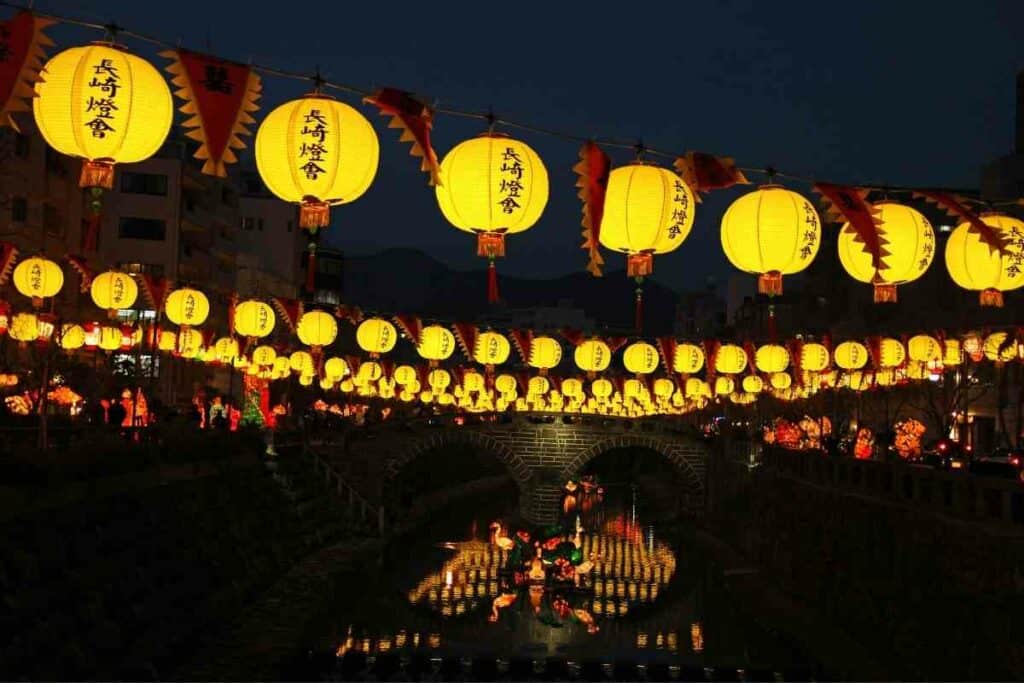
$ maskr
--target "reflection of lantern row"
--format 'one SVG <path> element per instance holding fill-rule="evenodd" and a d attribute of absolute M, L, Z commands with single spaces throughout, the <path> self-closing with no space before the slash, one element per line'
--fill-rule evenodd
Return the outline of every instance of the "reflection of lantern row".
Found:
<path fill-rule="evenodd" d="M 399 631 L 394 636 L 382 635 L 375 638 L 366 636 L 360 637 L 350 636 L 336 649 L 336 656 L 340 657 L 349 651 L 361 651 L 366 653 L 377 652 L 387 652 L 392 649 L 417 648 L 423 646 L 437 649 L 441 644 L 441 638 L 439 633 L 423 634 L 416 632 L 408 634 L 404 631 Z"/>

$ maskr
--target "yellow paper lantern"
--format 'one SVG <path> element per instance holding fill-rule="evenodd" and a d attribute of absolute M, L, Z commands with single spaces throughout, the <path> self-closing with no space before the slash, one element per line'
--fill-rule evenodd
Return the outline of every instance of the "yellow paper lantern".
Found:
<path fill-rule="evenodd" d="M 773 389 L 780 390 L 789 389 L 792 384 L 792 378 L 787 372 L 775 372 L 768 378 Z"/>
<path fill-rule="evenodd" d="M 369 318 L 360 323 L 356 331 L 356 340 L 360 348 L 374 356 L 390 352 L 395 346 L 398 336 L 395 326 L 384 318 Z"/>
<path fill-rule="evenodd" d="M 213 350 L 213 357 L 218 361 L 222 363 L 230 363 L 239 355 L 240 351 L 239 346 L 237 341 L 230 337 L 226 337 L 217 340 L 214 345 Z"/>
<path fill-rule="evenodd" d="M 357 384 L 360 383 L 377 382 L 383 375 L 383 369 L 381 365 L 373 360 L 361 363 L 356 373 Z"/>
<path fill-rule="evenodd" d="M 276 107 L 262 122 L 257 132 L 255 146 L 257 169 L 268 189 L 281 200 L 301 205 L 299 224 L 313 234 L 330 224 L 329 206 L 351 203 L 364 194 L 374 179 L 379 159 L 379 142 L 370 121 L 352 107 L 316 92 Z"/>
<path fill-rule="evenodd" d="M 732 377 L 724 376 L 718 376 L 715 380 L 714 394 L 720 396 L 730 394 L 735 390 L 735 382 Z"/>
<path fill-rule="evenodd" d="M 935 250 L 935 235 L 930 223 L 918 210 L 893 202 L 884 201 L 874 204 L 877 213 L 880 248 L 884 253 L 877 264 L 854 227 L 848 223 L 844 224 L 838 236 L 838 252 L 842 266 L 856 280 L 874 285 L 874 302 L 893 302 L 897 300 L 896 286 L 914 281 L 926 272 L 933 259 Z"/>
<path fill-rule="evenodd" d="M 643 342 L 635 342 L 626 348 L 623 355 L 623 364 L 627 371 L 636 375 L 650 374 L 657 369 L 659 362 L 659 357 L 657 349 L 653 345 Z"/>
<path fill-rule="evenodd" d="M 549 380 L 543 376 L 535 376 L 528 379 L 527 393 L 531 395 L 538 395 L 545 394 L 551 389 Z"/>
<path fill-rule="evenodd" d="M 603 341 L 596 339 L 584 341 L 577 346 L 574 352 L 574 361 L 580 369 L 590 374 L 603 371 L 609 367 L 611 359 L 611 352 L 609 346 Z"/>
<path fill-rule="evenodd" d="M 765 185 L 739 198 L 728 208 L 722 219 L 721 238 L 723 249 L 730 262 L 741 271 L 759 275 L 758 288 L 760 293 L 772 296 L 782 294 L 782 276 L 801 272 L 813 261 L 821 241 L 820 219 L 812 204 L 800 195 L 777 185 Z"/>
<path fill-rule="evenodd" d="M 301 386 L 311 386 L 315 377 L 315 375 L 308 374 L 304 374 L 299 376 L 299 382 Z"/>
<path fill-rule="evenodd" d="M 1020 237 L 1024 232 L 1024 222 L 1016 218 L 996 213 L 983 213 L 980 220 L 991 230 L 984 236 L 968 222 L 962 223 L 951 233 L 946 245 L 945 259 L 948 272 L 956 284 L 965 289 L 979 291 L 980 305 L 1001 307 L 1003 303 L 1003 292 L 1014 290 L 1024 285 L 1024 241 Z M 1001 248 L 994 246 L 993 241 L 1000 243 Z"/>
<path fill-rule="evenodd" d="M 322 390 L 327 391 L 331 390 L 334 386 L 334 381 L 328 377 L 324 377 L 319 380 L 319 385 Z"/>
<path fill-rule="evenodd" d="M 276 322 L 276 318 L 273 308 L 267 303 L 256 300 L 246 300 L 236 305 L 234 313 L 234 329 L 236 333 L 250 339 L 256 339 L 263 338 L 272 333 Z"/>
<path fill-rule="evenodd" d="M 71 323 L 62 325 L 60 343 L 62 349 L 67 350 L 75 350 L 81 348 L 85 342 L 85 329 L 80 325 Z"/>
<path fill-rule="evenodd" d="M 292 353 L 289 358 L 289 366 L 292 371 L 301 374 L 308 374 L 314 367 L 313 359 L 310 353 L 300 350 Z"/>
<path fill-rule="evenodd" d="M 676 392 L 676 384 L 670 379 L 662 377 L 655 380 L 653 384 L 653 392 L 655 396 L 661 399 L 668 399 Z"/>
<path fill-rule="evenodd" d="M 108 311 L 108 317 L 115 318 L 119 309 L 131 309 L 138 297 L 138 288 L 133 278 L 128 274 L 115 271 L 106 271 L 96 276 L 91 283 L 90 292 L 93 302 L 99 307 Z"/>
<path fill-rule="evenodd" d="M 505 255 L 504 236 L 522 232 L 532 227 L 540 218 L 548 200 L 548 174 L 539 156 L 525 143 L 498 133 L 486 133 L 475 138 L 461 142 L 446 154 L 440 165 L 440 183 L 435 187 L 436 197 L 442 214 L 457 229 L 477 235 L 477 254 L 490 260 L 490 269 L 494 268 L 494 259 Z"/>
<path fill-rule="evenodd" d="M 423 358 L 428 360 L 433 365 L 441 361 L 446 360 L 452 355 L 456 347 L 456 343 L 453 333 L 445 327 L 438 325 L 428 325 L 422 329 L 419 342 L 416 348 L 418 354 Z"/>
<path fill-rule="evenodd" d="M 673 370 L 678 373 L 689 375 L 700 371 L 704 365 L 705 357 L 702 347 L 694 344 L 684 343 L 676 346 L 673 359 Z"/>
<path fill-rule="evenodd" d="M 749 394 L 756 394 L 761 392 L 764 387 L 764 383 L 760 376 L 754 375 L 748 375 L 743 378 L 741 384 L 743 391 Z"/>
<path fill-rule="evenodd" d="M 334 342 L 337 336 L 338 330 L 337 322 L 332 314 L 322 311 L 310 311 L 303 314 L 298 322 L 296 331 L 300 341 L 315 350 L 328 346 Z"/>
<path fill-rule="evenodd" d="M 39 335 L 39 322 L 36 315 L 29 313 L 18 313 L 13 316 L 8 332 L 11 338 L 23 344 L 28 342 L 35 341 Z"/>
<path fill-rule="evenodd" d="M 801 366 L 802 370 L 809 372 L 822 372 L 828 367 L 830 360 L 830 355 L 827 347 L 819 343 L 810 342 L 802 345 L 800 350 Z"/>
<path fill-rule="evenodd" d="M 782 372 L 789 366 L 790 358 L 789 353 L 785 347 L 777 344 L 766 344 L 758 348 L 755 352 L 755 356 L 754 363 L 757 369 L 761 372 L 769 374 Z"/>
<path fill-rule="evenodd" d="M 963 363 L 963 352 L 959 339 L 948 338 L 943 341 L 943 352 L 942 361 L 944 366 L 950 367 L 957 366 Z"/>
<path fill-rule="evenodd" d="M 451 376 L 449 372 L 443 369 L 438 368 L 430 371 L 428 375 L 428 384 L 431 388 L 434 394 L 440 394 L 444 392 L 451 383 Z"/>
<path fill-rule="evenodd" d="M 942 357 L 942 346 L 937 339 L 928 335 L 915 335 L 908 340 L 907 347 L 908 355 L 911 361 L 926 363 L 936 361 L 940 361 Z"/>
<path fill-rule="evenodd" d="M 892 338 L 883 338 L 879 344 L 879 366 L 883 368 L 892 368 L 901 365 L 906 358 L 906 351 L 903 345 L 899 340 Z"/>
<path fill-rule="evenodd" d="M 393 373 L 393 377 L 396 384 L 400 386 L 405 387 L 417 380 L 417 374 L 416 369 L 409 365 L 401 365 L 396 367 Z"/>
<path fill-rule="evenodd" d="M 503 394 L 507 394 L 515 391 L 517 387 L 517 382 L 514 376 L 507 374 L 500 374 L 495 379 L 494 385 L 497 390 Z"/>
<path fill-rule="evenodd" d="M 107 352 L 117 350 L 121 347 L 122 339 L 122 333 L 120 327 L 108 326 L 103 326 L 100 331 L 99 344 L 99 348 Z M 201 343 L 201 338 L 197 333 L 194 340 L 192 337 L 187 338 L 194 343 Z M 179 338 L 179 345 L 178 349 L 181 353 L 181 342 Z"/>
<path fill-rule="evenodd" d="M 865 366 L 869 357 L 867 348 L 861 343 L 854 341 L 847 341 L 839 344 L 835 349 L 833 354 L 836 365 L 843 370 L 859 370 Z"/>
<path fill-rule="evenodd" d="M 177 343 L 175 332 L 167 330 L 161 330 L 158 336 L 158 350 L 166 352 L 174 351 Z M 98 336 L 96 341 L 93 345 L 98 344 Z"/>
<path fill-rule="evenodd" d="M 747 368 L 748 360 L 746 352 L 743 348 L 737 345 L 727 344 L 723 344 L 719 348 L 715 356 L 715 368 L 716 372 L 726 374 L 737 374 L 742 372 Z"/>
<path fill-rule="evenodd" d="M 58 152 L 84 160 L 80 182 L 81 187 L 113 188 L 113 164 L 140 162 L 154 155 L 166 140 L 174 114 L 171 93 L 163 76 L 147 61 L 111 44 L 94 43 L 87 46 L 70 48 L 56 55 L 43 68 L 44 77 L 37 81 L 33 107 L 36 124 L 47 143 Z"/>
<path fill-rule="evenodd" d="M 695 214 L 695 198 L 689 186 L 673 172 L 663 168 L 638 162 L 611 170 L 608 181 L 599 236 L 601 246 L 627 255 L 627 276 L 632 277 L 645 277 L 653 272 L 653 256 L 670 252 L 678 248 L 692 230 Z"/>
<path fill-rule="evenodd" d="M 602 378 L 594 380 L 591 384 L 591 394 L 596 398 L 600 400 L 607 400 L 613 394 L 614 387 L 610 381 Z"/>
<path fill-rule="evenodd" d="M 584 387 L 582 381 L 576 378 L 567 378 L 562 381 L 560 386 L 561 392 L 564 396 L 576 398 L 582 398 L 584 395 Z"/>
<path fill-rule="evenodd" d="M 255 348 L 252 353 L 252 363 L 259 366 L 269 366 L 274 365 L 277 360 L 277 354 L 274 348 L 266 345 L 262 345 Z"/>
<path fill-rule="evenodd" d="M 560 343 L 556 339 L 546 336 L 539 336 L 531 339 L 528 357 L 528 364 L 529 366 L 540 370 L 542 374 L 555 367 L 561 362 L 562 354 L 562 348 Z"/>
<path fill-rule="evenodd" d="M 202 350 L 202 336 L 198 331 L 191 329 L 181 329 L 176 336 L 175 351 L 181 356 L 188 358 L 192 358 L 199 354 Z M 107 330 L 116 331 L 118 339 L 117 347 L 120 345 L 120 330 L 116 328 L 108 328 L 104 327 L 101 336 L 100 347 L 106 350 L 111 350 L 104 345 L 107 337 Z"/>
<path fill-rule="evenodd" d="M 508 339 L 500 333 L 488 331 L 478 335 L 473 354 L 475 361 L 486 366 L 493 366 L 503 364 L 508 359 L 511 349 Z"/>
<path fill-rule="evenodd" d="M 55 296 L 62 288 L 64 280 L 63 272 L 58 264 L 48 259 L 40 257 L 30 257 L 19 262 L 13 273 L 13 280 L 15 287 L 19 293 L 27 297 L 31 298 L 33 307 L 42 308 L 43 299 Z"/>
<path fill-rule="evenodd" d="M 209 314 L 209 302 L 205 294 L 198 290 L 186 287 L 171 292 L 167 297 L 164 307 L 166 316 L 171 322 L 180 326 L 199 326 L 206 320 Z"/>
<path fill-rule="evenodd" d="M 1015 360 L 1018 356 L 1017 342 L 1012 340 L 1007 344 L 1008 334 L 1005 332 L 996 332 L 987 336 L 984 341 L 982 346 L 982 350 L 984 357 L 991 361 L 999 363 Z"/>

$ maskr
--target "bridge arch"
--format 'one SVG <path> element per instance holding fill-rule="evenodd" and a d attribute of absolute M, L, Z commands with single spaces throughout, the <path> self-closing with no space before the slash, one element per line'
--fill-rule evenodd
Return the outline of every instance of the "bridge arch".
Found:
<path fill-rule="evenodd" d="M 524 459 L 510 447 L 486 433 L 469 429 L 450 429 L 440 429 L 435 433 L 417 439 L 408 444 L 386 463 L 385 470 L 385 479 L 391 481 L 400 473 L 405 466 L 425 453 L 447 446 L 471 446 L 490 453 L 504 464 L 510 475 L 522 490 L 530 481 L 533 476 L 530 468 Z"/>

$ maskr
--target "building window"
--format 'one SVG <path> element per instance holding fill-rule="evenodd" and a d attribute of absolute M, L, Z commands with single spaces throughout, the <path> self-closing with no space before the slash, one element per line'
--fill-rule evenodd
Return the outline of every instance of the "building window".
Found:
<path fill-rule="evenodd" d="M 14 222 L 25 222 L 27 219 L 27 200 L 23 197 L 13 197 L 11 203 L 11 220 Z"/>
<path fill-rule="evenodd" d="M 167 175 L 157 174 L 133 172 L 122 172 L 121 177 L 121 185 L 120 189 L 122 193 L 142 194 L 162 196 L 166 196 L 167 192 Z"/>
<path fill-rule="evenodd" d="M 43 223 L 44 229 L 49 235 L 59 236 L 63 235 L 63 230 L 64 226 L 57 208 L 53 205 L 48 203 L 44 203 L 43 208 Z"/>
<path fill-rule="evenodd" d="M 340 304 L 340 298 L 337 292 L 329 290 L 316 290 L 314 297 L 314 301 L 321 304 L 336 305 Z"/>
<path fill-rule="evenodd" d="M 119 238 L 124 239 L 135 239 L 161 241 L 165 239 L 166 235 L 166 221 L 158 219 L 131 217 L 121 217 L 119 224 Z"/>
<path fill-rule="evenodd" d="M 164 276 L 164 268 L 163 264 L 157 264 L 132 262 L 120 263 L 119 267 L 127 273 L 138 274 L 148 274 L 158 278 Z"/>
<path fill-rule="evenodd" d="M 263 218 L 251 217 L 242 217 L 242 229 L 246 231 L 263 231 L 264 226 L 264 222 Z"/>

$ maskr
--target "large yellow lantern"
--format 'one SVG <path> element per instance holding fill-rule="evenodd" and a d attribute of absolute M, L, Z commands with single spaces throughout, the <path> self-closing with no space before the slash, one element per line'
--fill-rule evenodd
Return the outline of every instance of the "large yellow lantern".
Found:
<path fill-rule="evenodd" d="M 378 166 L 379 148 L 377 136 L 370 122 L 354 108 L 319 93 L 313 93 L 281 105 L 268 114 L 258 129 L 255 144 L 256 163 L 260 175 L 270 191 L 282 200 L 300 205 L 299 225 L 315 235 L 318 229 L 330 225 L 329 207 L 352 202 L 362 196 L 372 183 Z"/>
<path fill-rule="evenodd" d="M 724 252 L 733 266 L 745 272 L 759 275 L 758 288 L 760 293 L 772 296 L 782 294 L 782 276 L 801 272 L 813 261 L 821 241 L 820 219 L 813 205 L 801 195 L 777 185 L 768 184 L 739 198 L 729 207 L 723 217 L 721 227 L 721 239 Z"/>
<path fill-rule="evenodd" d="M 36 124 L 47 143 L 61 153 L 84 160 L 79 186 L 109 189 L 113 188 L 113 167 L 115 163 L 131 163 L 143 161 L 156 153 L 166 139 L 174 114 L 171 93 L 163 76 L 147 61 L 113 45 L 96 43 L 86 46 L 70 48 L 56 55 L 43 68 L 43 77 L 37 81 L 33 107 Z"/>
<path fill-rule="evenodd" d="M 62 288 L 64 280 L 63 272 L 58 264 L 48 259 L 40 257 L 33 257 L 20 261 L 13 272 L 13 280 L 15 287 L 20 294 L 31 298 L 33 307 L 41 308 L 43 304 L 43 299 L 55 296 Z"/>
<path fill-rule="evenodd" d="M 106 310 L 109 318 L 115 318 L 119 309 L 130 309 L 134 304 L 138 295 L 138 288 L 133 278 L 125 273 L 114 271 L 106 271 L 96 276 L 91 283 L 90 292 L 92 300 L 98 307 Z"/>
<path fill-rule="evenodd" d="M 848 223 L 841 229 L 838 240 L 838 251 L 840 260 L 845 270 L 856 280 L 874 285 L 874 302 L 893 302 L 897 300 L 896 286 L 916 280 L 927 270 L 933 260 L 935 249 L 935 236 L 930 222 L 918 211 L 910 207 L 892 202 L 879 202 L 873 205 L 877 212 L 881 254 L 877 264 L 854 227 Z"/>
<path fill-rule="evenodd" d="M 272 307 L 267 303 L 256 300 L 244 300 L 236 306 L 234 312 L 234 332 L 251 340 L 263 338 L 272 333 L 276 322 L 276 317 Z"/>
<path fill-rule="evenodd" d="M 626 348 L 623 355 L 623 364 L 627 371 L 635 375 L 643 375 L 652 373 L 657 367 L 659 363 L 659 357 L 657 349 L 653 345 L 643 342 L 635 342 Z"/>
<path fill-rule="evenodd" d="M 879 344 L 879 366 L 883 368 L 893 368 L 902 364 L 906 358 L 906 351 L 901 341 L 893 338 L 883 338 Z"/>
<path fill-rule="evenodd" d="M 745 350 L 737 345 L 725 344 L 720 346 L 715 356 L 715 368 L 716 372 L 726 374 L 737 374 L 742 372 L 746 369 L 748 362 L 748 358 Z"/>
<path fill-rule="evenodd" d="M 604 341 L 592 339 L 579 343 L 574 352 L 574 361 L 579 368 L 591 375 L 609 368 L 612 353 L 609 347 Z"/>
<path fill-rule="evenodd" d="M 542 374 L 555 367 L 561 362 L 562 354 L 562 348 L 560 343 L 556 339 L 546 336 L 539 336 L 533 338 L 530 342 L 528 357 L 528 365 L 539 370 Z"/>
<path fill-rule="evenodd" d="M 705 359 L 704 350 L 699 346 L 694 344 L 684 343 L 676 346 L 673 359 L 673 370 L 678 373 L 689 375 L 698 372 L 704 365 Z"/>
<path fill-rule="evenodd" d="M 653 271 L 653 255 L 668 253 L 678 248 L 692 230 L 695 214 L 695 198 L 689 186 L 672 171 L 638 161 L 610 171 L 599 235 L 600 243 L 608 249 L 627 255 L 627 276 L 642 279 Z"/>
<path fill-rule="evenodd" d="M 858 370 L 864 367 L 868 360 L 868 349 L 862 344 L 855 341 L 846 341 L 839 344 L 835 349 L 833 354 L 836 365 L 843 370 Z"/>
<path fill-rule="evenodd" d="M 207 318 L 209 314 L 209 302 L 205 294 L 198 290 L 186 287 L 173 291 L 168 295 L 164 305 L 165 314 L 172 323 L 185 327 L 191 327 L 201 325 Z"/>
<path fill-rule="evenodd" d="M 303 314 L 299 319 L 296 330 L 300 341 L 304 344 L 311 347 L 315 352 L 333 343 L 337 336 L 338 330 L 337 322 L 333 315 L 323 311 L 310 311 Z"/>
<path fill-rule="evenodd" d="M 390 352 L 395 346 L 398 336 L 397 330 L 393 324 L 382 318 L 369 318 L 360 323 L 356 331 L 356 340 L 361 349 L 375 357 L 381 354 Z"/>
<path fill-rule="evenodd" d="M 473 352 L 473 359 L 478 363 L 490 367 L 502 364 L 508 359 L 511 349 L 508 339 L 502 334 L 490 331 L 479 333 Z"/>
<path fill-rule="evenodd" d="M 443 215 L 457 229 L 477 235 L 477 254 L 488 259 L 488 298 L 492 303 L 498 299 L 495 259 L 505 255 L 505 236 L 528 230 L 538 221 L 546 205 L 548 197 L 548 174 L 539 156 L 525 143 L 501 134 L 490 132 L 460 143 L 446 154 L 440 165 L 440 183 L 435 187 L 437 200 Z"/>
<path fill-rule="evenodd" d="M 822 344 L 814 342 L 809 342 L 801 346 L 800 351 L 801 369 L 808 372 L 822 372 L 828 367 L 830 360 L 829 349 Z"/>
<path fill-rule="evenodd" d="M 980 220 L 992 231 L 984 235 L 968 222 L 962 223 L 951 233 L 946 245 L 945 259 L 948 272 L 956 284 L 965 289 L 979 291 L 981 306 L 1003 306 L 1003 292 L 1016 289 L 1024 285 L 1024 233 L 1024 221 L 1005 215 L 993 213 L 983 213 Z M 996 246 L 993 242 L 997 242 L 1003 246 Z"/>
<path fill-rule="evenodd" d="M 419 342 L 416 348 L 418 355 L 429 361 L 432 366 L 451 357 L 456 347 L 456 343 L 453 333 L 445 327 L 438 325 L 428 325 L 421 330 Z"/>
<path fill-rule="evenodd" d="M 907 347 L 908 356 L 911 361 L 926 363 L 940 361 L 942 357 L 942 346 L 937 339 L 928 335 L 915 335 L 908 340 Z"/>
<path fill-rule="evenodd" d="M 761 372 L 770 374 L 782 372 L 789 366 L 790 358 L 789 353 L 785 347 L 777 344 L 767 344 L 760 347 L 756 350 L 754 362 L 757 369 Z"/>

